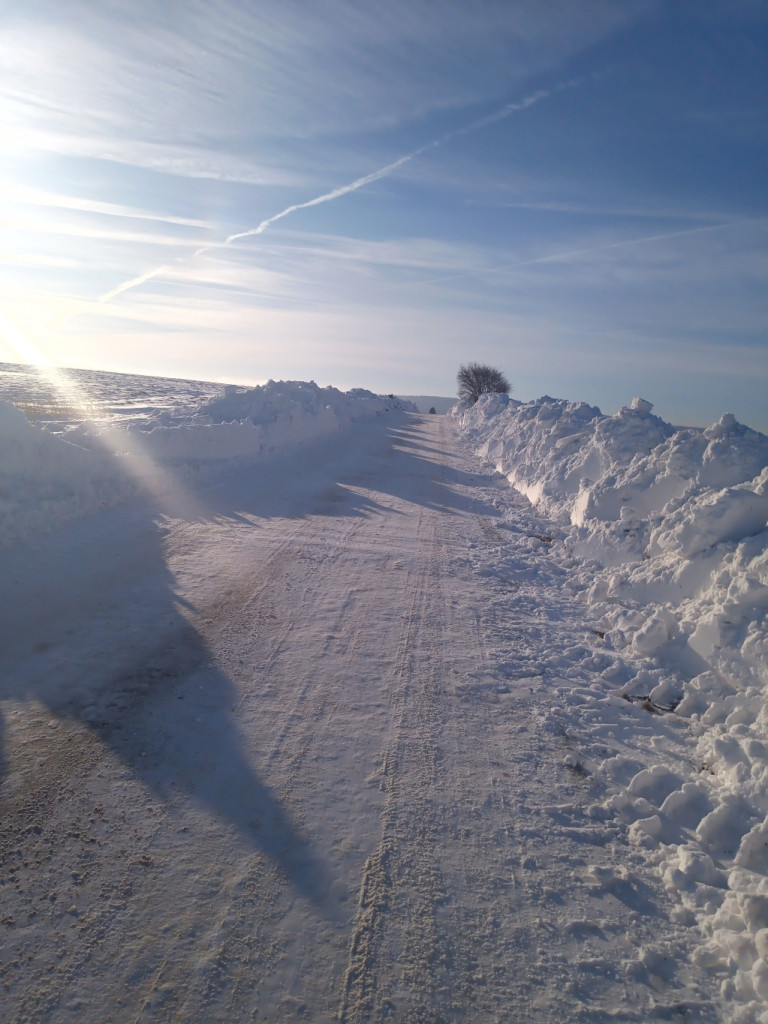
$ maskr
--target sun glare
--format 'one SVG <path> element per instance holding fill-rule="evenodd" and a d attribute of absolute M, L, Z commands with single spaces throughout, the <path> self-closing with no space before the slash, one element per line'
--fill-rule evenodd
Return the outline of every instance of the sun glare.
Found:
<path fill-rule="evenodd" d="M 52 365 L 45 355 L 12 323 L 4 313 L 0 310 L 0 337 L 12 348 L 18 352 L 22 362 L 43 367 L 51 367 Z"/>
<path fill-rule="evenodd" d="M 86 404 L 86 398 L 80 391 L 60 370 L 4 313 L 0 310 L 0 338 L 17 351 L 22 362 L 38 367 L 52 389 L 66 404 L 76 408 Z"/>
<path fill-rule="evenodd" d="M 137 432 L 127 434 L 105 423 L 100 430 L 100 438 L 105 450 L 122 454 L 121 466 L 141 488 L 153 495 L 159 507 L 168 513 L 196 517 L 201 514 L 200 505 L 168 466 L 158 464 Z M 50 361 L 44 353 L 0 310 L 0 338 L 16 350 L 23 362 L 38 367 L 52 390 L 66 407 L 85 410 L 92 404 L 86 391 L 74 383 L 68 375 Z"/>

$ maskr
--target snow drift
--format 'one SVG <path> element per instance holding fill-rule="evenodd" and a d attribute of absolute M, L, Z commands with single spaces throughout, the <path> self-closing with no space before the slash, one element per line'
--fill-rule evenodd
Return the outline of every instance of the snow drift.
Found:
<path fill-rule="evenodd" d="M 584 658 L 583 669 L 599 669 L 598 683 L 575 685 L 564 680 L 547 724 L 573 736 L 575 718 L 582 747 L 581 762 L 608 782 L 608 796 L 592 809 L 596 818 L 617 817 L 629 827 L 629 837 L 656 862 L 666 885 L 680 896 L 680 920 L 698 924 L 704 935 L 698 963 L 720 977 L 729 1021 L 768 1021 L 768 438 L 727 416 L 706 429 L 676 429 L 653 414 L 651 403 L 639 398 L 611 417 L 592 406 L 547 397 L 525 403 L 490 394 L 471 407 L 455 406 L 453 418 L 473 448 L 553 522 L 552 556 L 568 569 L 569 588 L 587 604 L 601 652 Z"/>
<path fill-rule="evenodd" d="M 50 529 L 53 523 L 90 513 L 127 495 L 132 489 L 130 481 L 115 460 L 99 450 L 89 451 L 33 426 L 19 409 L 7 402 L 0 401 L 0 544 L 30 538 Z"/>
<path fill-rule="evenodd" d="M 333 387 L 322 388 L 313 382 L 289 381 L 279 382 L 269 381 L 266 385 L 250 389 L 236 386 L 226 386 L 222 397 L 205 402 L 185 416 L 165 414 L 140 426 L 105 430 L 86 423 L 75 429 L 70 436 L 89 447 L 94 437 L 114 450 L 128 452 L 136 450 L 151 458 L 189 463 L 238 458 L 258 458 L 347 428 L 356 421 L 397 409 L 415 411 L 415 407 L 396 399 L 382 398 L 361 388 L 343 392 Z"/>
<path fill-rule="evenodd" d="M 761 656 L 755 657 L 753 631 L 764 627 L 768 598 L 766 564 L 768 536 L 768 437 L 738 423 L 730 414 L 708 429 L 676 429 L 651 413 L 649 403 L 639 398 L 613 416 L 605 416 L 595 407 L 545 397 L 530 403 L 515 402 L 504 395 L 489 395 L 470 408 L 457 407 L 454 413 L 466 435 L 519 492 L 567 529 L 563 545 L 574 554 L 593 563 L 585 597 L 618 639 L 648 656 L 676 641 L 707 661 L 708 666 L 741 683 L 768 683 L 768 665 Z M 740 634 L 738 666 L 724 650 L 722 625 Z M 662 609 L 629 622 L 628 606 Z"/>
<path fill-rule="evenodd" d="M 348 429 L 356 421 L 393 411 L 415 411 L 413 404 L 359 389 L 346 392 L 304 381 L 274 382 L 250 389 L 234 386 L 225 387 L 223 395 L 181 411 L 165 410 L 132 425 L 112 425 L 108 420 L 86 421 L 55 435 L 30 423 L 20 410 L 9 402 L 0 402 L 0 544 L 29 540 L 66 520 L 87 515 L 136 493 L 148 480 L 158 481 L 171 468 L 178 477 L 225 460 L 262 460 L 318 438 Z"/>

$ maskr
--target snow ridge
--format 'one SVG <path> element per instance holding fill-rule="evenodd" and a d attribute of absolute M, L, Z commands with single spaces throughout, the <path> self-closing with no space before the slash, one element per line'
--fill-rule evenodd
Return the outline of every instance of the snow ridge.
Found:
<path fill-rule="evenodd" d="M 58 435 L 32 424 L 12 403 L 0 401 L 0 545 L 25 541 L 55 528 L 61 522 L 95 512 L 135 494 L 150 482 L 155 489 L 171 469 L 179 479 L 226 460 L 253 461 L 277 456 L 280 452 L 350 428 L 355 422 L 394 411 L 417 411 L 412 403 L 358 389 L 343 392 L 333 387 L 320 388 L 315 382 L 273 381 L 256 388 L 225 386 L 223 395 L 180 410 L 163 409 L 127 425 L 114 425 L 107 418 L 76 423 Z"/>

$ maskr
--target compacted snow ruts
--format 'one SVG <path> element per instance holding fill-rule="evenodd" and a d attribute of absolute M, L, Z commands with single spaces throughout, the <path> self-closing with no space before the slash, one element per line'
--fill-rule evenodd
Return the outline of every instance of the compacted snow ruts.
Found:
<path fill-rule="evenodd" d="M 6 730 L 2 828 L 3 896 L 0 1008 L 8 1021 L 477 1021 L 719 1020 L 711 972 L 689 964 L 697 937 L 620 823 L 597 816 L 606 794 L 551 706 L 558 681 L 590 685 L 588 650 L 601 644 L 582 606 L 565 594 L 566 571 L 550 557 L 550 525 L 458 449 L 449 420 L 389 413 L 268 465 L 233 465 L 197 488 L 185 511 L 156 512 L 147 498 L 65 527 L 36 554 L 13 551 L 4 563 L 17 595 L 12 628 L 4 637 Z"/>

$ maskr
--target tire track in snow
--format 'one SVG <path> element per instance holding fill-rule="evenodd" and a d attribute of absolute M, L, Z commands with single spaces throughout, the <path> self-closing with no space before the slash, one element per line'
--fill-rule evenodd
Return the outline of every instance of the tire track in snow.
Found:
<path fill-rule="evenodd" d="M 338 1018 L 344 1024 L 391 1017 L 426 1023 L 441 1019 L 432 1003 L 439 997 L 445 1000 L 451 957 L 450 943 L 437 925 L 437 909 L 445 897 L 438 856 L 439 837 L 430 796 L 443 769 L 439 737 L 440 729 L 438 668 L 441 662 L 442 619 L 437 595 L 435 554 L 438 517 L 433 511 L 420 511 L 418 559 L 407 575 L 407 589 L 413 593 L 404 622 L 394 671 L 390 713 L 394 724 L 394 739 L 383 755 L 381 785 L 386 795 L 379 846 L 365 863 Z"/>
<path fill-rule="evenodd" d="M 263 700 L 265 689 L 276 688 L 275 724 L 266 728 L 270 741 L 257 759 L 258 772 L 273 780 L 275 796 L 301 830 L 306 824 L 301 798 L 318 783 L 317 757 L 333 745 L 337 706 L 361 656 L 379 640 L 383 582 L 391 577 L 391 552 L 371 544 L 366 557 L 373 557 L 374 571 L 366 574 L 363 587 L 349 589 L 343 604 L 333 603 L 334 589 L 326 587 L 329 577 L 357 581 L 356 538 L 365 520 L 341 517 L 329 519 L 310 518 L 281 529 L 281 539 L 267 557 L 254 559 L 248 580 L 230 592 L 220 606 L 205 609 L 211 646 L 223 655 L 222 667 L 232 676 L 242 675 L 241 654 L 265 641 L 265 650 L 248 669 L 251 681 L 241 680 L 242 693 L 235 714 L 241 720 Z M 280 972 L 284 951 L 273 937 L 281 931 L 280 916 L 291 896 L 279 871 L 259 857 L 238 869 L 231 882 L 221 933 L 209 955 L 208 979 L 201 991 L 201 981 L 183 1004 L 189 1012 L 204 1006 L 210 1014 L 225 1013 L 235 1020 L 246 1006 L 261 1005 L 257 978 Z M 279 1007 L 283 1020 L 301 1013 L 299 1004 Z M 315 654 L 308 661 L 296 651 L 310 646 Z M 227 977 L 225 996 L 219 979 Z M 262 538 L 269 552 L 272 539 Z"/>
<path fill-rule="evenodd" d="M 484 880 L 486 897 L 514 892 L 514 881 L 492 849 L 500 836 L 477 826 L 484 813 L 473 797 L 489 774 L 484 745 L 485 717 L 468 714 L 458 686 L 464 674 L 478 676 L 477 657 L 483 657 L 478 615 L 455 594 L 456 554 L 478 530 L 476 517 L 425 508 L 420 514 L 418 554 L 406 582 L 411 594 L 393 675 L 391 711 L 395 736 L 383 755 L 382 785 L 386 794 L 379 845 L 365 865 L 338 1019 L 344 1024 L 383 1019 L 434 1024 L 448 1020 L 465 1020 L 481 1004 L 494 1020 L 500 1007 L 511 1007 L 503 977 L 498 984 L 488 982 L 495 956 L 501 949 L 498 932 L 488 930 L 488 907 L 476 911 L 476 884 Z M 440 439 L 429 437 L 429 451 L 439 456 L 439 485 L 454 481 L 454 463 L 444 421 L 434 421 Z M 456 774 L 468 783 L 457 800 Z M 439 507 L 444 499 L 436 488 L 434 504 Z M 485 962 L 478 963 L 478 950 L 484 950 Z M 484 868 L 490 856 L 493 868 Z"/>
<path fill-rule="evenodd" d="M 233 677 L 240 677 L 241 696 L 232 712 L 239 721 L 263 699 L 263 693 L 290 670 L 294 645 L 321 599 L 324 579 L 347 548 L 361 521 L 338 520 L 338 530 L 319 531 L 311 519 L 280 525 L 277 540 L 269 533 L 256 536 L 255 545 L 240 567 L 246 578 L 217 606 L 206 608 L 207 632 L 212 648 L 218 652 L 224 669 Z M 275 936 L 279 932 L 289 885 L 278 867 L 258 855 L 233 868 L 224 915 L 208 954 L 208 965 L 182 1006 L 191 1015 L 203 1008 L 212 1015 L 225 1014 L 237 1020 L 244 1007 L 259 1003 L 258 977 L 279 972 L 283 953 Z M 280 717 L 266 749 L 258 757 L 259 774 L 278 774 L 275 797 L 300 830 L 304 823 L 292 795 L 297 785 L 296 774 L 309 746 L 306 740 L 296 746 L 305 705 L 311 702 L 313 715 L 327 714 L 326 697 L 318 703 L 316 678 L 311 673 L 287 689 L 288 697 L 279 704 Z M 323 543 L 323 555 L 314 566 L 306 555 L 318 541 Z M 250 655 L 250 663 L 243 667 L 243 655 Z"/>

